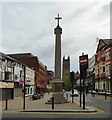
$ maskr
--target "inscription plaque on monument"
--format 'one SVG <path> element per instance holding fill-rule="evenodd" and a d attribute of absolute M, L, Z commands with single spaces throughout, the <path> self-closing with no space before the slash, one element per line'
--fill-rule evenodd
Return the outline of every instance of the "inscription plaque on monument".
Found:
<path fill-rule="evenodd" d="M 54 84 L 54 86 L 53 91 L 58 92 L 62 91 L 62 84 Z"/>

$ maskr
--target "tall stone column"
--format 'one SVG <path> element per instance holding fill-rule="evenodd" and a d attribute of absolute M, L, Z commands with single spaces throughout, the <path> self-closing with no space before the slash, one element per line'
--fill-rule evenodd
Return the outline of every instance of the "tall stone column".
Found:
<path fill-rule="evenodd" d="M 61 17 L 60 18 L 58 13 L 58 17 L 54 19 L 57 19 L 57 26 L 54 30 L 55 38 L 55 78 L 52 83 L 53 85 L 53 93 L 55 94 L 59 94 L 60 91 L 61 93 L 63 89 L 62 86 L 63 83 L 61 79 L 61 39 L 62 29 L 59 25 L 59 19 L 63 19 Z"/>
<path fill-rule="evenodd" d="M 62 29 L 59 25 L 54 29 L 55 37 L 55 79 L 61 79 L 61 39 Z"/>
<path fill-rule="evenodd" d="M 54 18 L 58 20 L 57 26 L 54 30 L 55 38 L 55 78 L 52 82 L 53 92 L 52 96 L 54 99 L 54 103 L 57 104 L 69 102 L 70 101 L 66 101 L 68 100 L 64 98 L 63 93 L 63 82 L 61 78 L 61 39 L 62 29 L 59 25 L 59 19 L 63 19 L 60 17 L 59 18 L 59 13 L 57 18 Z M 47 101 L 47 103 L 51 103 L 51 99 Z"/>

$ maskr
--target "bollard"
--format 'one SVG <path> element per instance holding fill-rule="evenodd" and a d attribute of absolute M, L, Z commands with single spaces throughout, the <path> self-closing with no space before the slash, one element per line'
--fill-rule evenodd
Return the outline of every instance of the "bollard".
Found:
<path fill-rule="evenodd" d="M 105 91 L 105 99 L 107 99 L 107 95 Z"/>
<path fill-rule="evenodd" d="M 85 93 L 83 93 L 83 109 L 85 109 Z"/>
<path fill-rule="evenodd" d="M 5 110 L 8 110 L 8 100 L 6 100 L 6 106 Z"/>
<path fill-rule="evenodd" d="M 52 109 L 54 109 L 54 97 L 52 97 Z"/>

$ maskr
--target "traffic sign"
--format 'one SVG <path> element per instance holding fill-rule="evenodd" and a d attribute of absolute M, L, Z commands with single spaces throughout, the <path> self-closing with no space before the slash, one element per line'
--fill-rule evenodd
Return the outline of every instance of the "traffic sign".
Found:
<path fill-rule="evenodd" d="M 80 68 L 80 75 L 81 79 L 86 78 L 87 74 L 88 64 L 88 55 L 81 55 L 83 56 L 79 56 L 79 60 Z"/>
<path fill-rule="evenodd" d="M 87 61 L 88 61 L 86 57 L 81 57 L 80 60 L 80 65 L 87 65 Z"/>
<path fill-rule="evenodd" d="M 83 109 L 85 109 L 85 80 L 87 76 L 88 62 L 88 55 L 81 54 L 83 55 L 81 56 L 79 56 L 80 70 L 80 107 L 81 105 L 81 87 L 82 89 L 81 84 L 81 79 L 83 79 Z"/>
<path fill-rule="evenodd" d="M 19 84 L 21 85 L 24 84 L 24 80 L 19 80 Z"/>
<path fill-rule="evenodd" d="M 81 55 L 83 56 L 79 56 L 80 67 L 83 67 L 84 70 L 84 68 L 87 69 L 88 67 L 88 55 Z"/>

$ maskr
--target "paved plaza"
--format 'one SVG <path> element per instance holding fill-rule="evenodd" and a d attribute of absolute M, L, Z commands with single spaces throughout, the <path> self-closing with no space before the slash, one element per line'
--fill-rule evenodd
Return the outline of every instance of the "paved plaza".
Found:
<path fill-rule="evenodd" d="M 51 92 L 50 94 L 46 93 L 45 92 L 45 96 L 43 98 L 36 100 L 31 100 L 30 97 L 26 97 L 25 108 L 26 111 L 41 111 L 39 110 L 44 111 L 50 111 L 48 110 L 52 111 L 52 105 L 50 104 L 45 104 L 45 103 L 49 98 L 50 100 Z M 95 111 L 95 110 L 92 106 L 90 107 L 86 106 L 85 110 L 83 110 L 83 108 L 79 106 L 79 104 L 75 102 L 73 103 L 70 101 L 69 103 L 57 104 L 54 105 L 54 109 L 53 111 L 57 110 L 60 111 L 79 111 L 77 112 L 84 111 Z M 6 101 L 1 101 L 2 105 L 2 112 L 3 114 L 9 112 L 15 112 L 22 111 L 23 109 L 23 98 L 21 97 L 16 97 L 15 99 L 9 100 L 8 101 L 8 110 L 5 110 L 6 103 L 4 102 Z M 70 100 L 70 97 L 69 98 Z"/>

